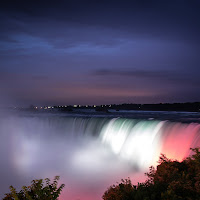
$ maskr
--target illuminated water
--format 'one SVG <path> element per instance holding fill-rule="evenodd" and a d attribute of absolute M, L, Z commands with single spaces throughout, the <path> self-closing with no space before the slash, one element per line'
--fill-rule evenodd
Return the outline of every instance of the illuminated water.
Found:
<path fill-rule="evenodd" d="M 0 174 L 1 179 L 0 188 L 0 198 L 4 193 L 8 192 L 8 188 L 11 184 L 19 189 L 23 185 L 28 185 L 32 179 L 49 177 L 52 178 L 56 175 L 61 175 L 61 182 L 66 184 L 61 199 L 82 200 L 99 200 L 108 186 L 123 178 L 131 177 L 134 184 L 145 179 L 144 174 L 150 165 L 156 165 L 159 157 L 160 153 L 164 153 L 170 158 L 175 158 L 181 160 L 190 154 L 189 148 L 200 146 L 200 123 L 180 123 L 177 119 L 172 122 L 162 119 L 166 115 L 160 111 L 160 120 L 148 116 L 143 119 L 135 118 L 129 114 L 121 116 L 111 115 L 80 115 L 76 114 L 66 115 L 46 115 L 39 114 L 35 115 L 31 114 L 9 115 L 0 118 L 0 157 L 1 161 L 0 165 L 1 169 Z M 180 119 L 186 119 L 183 112 Z M 144 112 L 139 114 L 145 116 Z"/>

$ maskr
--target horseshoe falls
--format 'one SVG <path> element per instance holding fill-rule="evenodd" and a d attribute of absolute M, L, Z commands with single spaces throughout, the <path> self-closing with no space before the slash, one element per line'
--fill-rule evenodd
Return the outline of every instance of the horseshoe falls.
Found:
<path fill-rule="evenodd" d="M 49 114 L 45 115 L 40 114 L 34 115 L 8 115 L 0 117 L 0 157 L 1 161 L 0 166 L 0 175 L 1 179 L 0 188 L 0 198 L 9 191 L 9 186 L 12 185 L 19 190 L 24 185 L 30 185 L 31 180 L 42 178 L 52 178 L 58 174 L 61 178 L 60 183 L 65 183 L 66 186 L 61 194 L 61 199 L 82 200 L 100 200 L 106 188 L 122 178 L 130 177 L 134 184 L 145 180 L 144 174 L 152 164 L 156 166 L 161 153 L 165 154 L 168 158 L 181 160 L 190 155 L 190 148 L 194 148 L 200 146 L 200 123 L 183 123 L 178 121 L 174 122 L 169 120 L 157 119 L 137 119 L 133 117 L 120 116 L 91 116 L 87 115 L 75 116 L 53 115 Z"/>

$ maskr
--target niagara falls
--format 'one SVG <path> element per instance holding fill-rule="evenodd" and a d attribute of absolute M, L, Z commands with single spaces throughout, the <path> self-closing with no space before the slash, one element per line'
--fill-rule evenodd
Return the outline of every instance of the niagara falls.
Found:
<path fill-rule="evenodd" d="M 5 200 L 178 200 L 199 200 L 200 194 L 200 46 L 200 0 L 167 0 L 163 1 L 145 0 L 63 0 L 56 1 L 42 0 L 1 0 L 0 5 L 0 165 L 0 199 Z"/>
<path fill-rule="evenodd" d="M 29 182 L 36 177 L 40 178 L 53 177 L 58 174 L 66 185 L 60 198 L 65 199 L 100 200 L 105 189 L 111 184 L 119 180 L 123 177 L 130 177 L 133 183 L 145 180 L 144 172 L 147 172 L 149 167 L 157 165 L 161 153 L 166 155 L 169 159 L 176 159 L 180 161 L 190 155 L 190 148 L 194 148 L 200 146 L 200 124 L 192 122 L 187 123 L 175 121 L 147 118 L 153 113 L 155 116 L 156 112 L 139 112 L 143 119 L 134 119 L 133 116 L 139 113 L 135 111 L 124 112 L 122 116 L 115 112 L 108 114 L 100 114 L 94 110 L 93 115 L 88 111 L 83 114 L 76 113 L 44 113 L 16 112 L 1 116 L 0 121 L 1 145 L 0 157 L 2 166 L 0 173 L 1 177 L 5 180 L 1 186 L 0 194 L 2 198 L 7 191 L 11 183 L 17 187 Z M 199 120 L 199 113 L 192 113 L 176 112 L 180 119 L 191 120 L 191 114 L 194 120 Z M 162 119 L 168 112 L 159 112 Z"/>

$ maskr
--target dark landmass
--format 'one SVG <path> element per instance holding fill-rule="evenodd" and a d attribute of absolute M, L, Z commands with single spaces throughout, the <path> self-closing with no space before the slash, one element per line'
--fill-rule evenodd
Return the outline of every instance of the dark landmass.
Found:
<path fill-rule="evenodd" d="M 96 105 L 91 106 L 87 105 L 87 106 L 78 105 L 74 105 L 56 106 L 58 105 L 51 106 L 47 106 L 39 107 L 32 105 L 27 108 L 17 107 L 14 108 L 20 110 L 35 111 L 46 111 L 51 112 L 55 111 L 62 112 L 71 112 L 76 110 L 89 109 L 93 109 L 97 112 L 100 112 L 109 113 L 109 110 L 114 110 L 118 111 L 123 110 L 148 111 L 165 111 L 194 112 L 200 112 L 200 102 L 195 102 L 191 103 L 187 102 L 189 103 L 169 103 L 149 104 L 126 104 L 128 103 L 120 104 L 103 105 L 95 106 Z"/>
<path fill-rule="evenodd" d="M 200 102 L 196 102 L 192 103 L 175 103 L 171 104 L 169 103 L 162 104 L 164 103 L 156 104 L 130 104 L 112 105 L 111 107 L 112 109 L 121 110 L 135 110 L 152 111 L 178 111 L 195 112 L 200 112 Z"/>

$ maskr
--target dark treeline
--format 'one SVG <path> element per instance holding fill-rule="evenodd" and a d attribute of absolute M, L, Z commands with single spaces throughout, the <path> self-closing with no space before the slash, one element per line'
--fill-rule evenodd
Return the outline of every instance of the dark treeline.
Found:
<path fill-rule="evenodd" d="M 111 107 L 112 109 L 121 110 L 136 110 L 153 111 L 182 111 L 195 112 L 199 112 L 200 110 L 200 102 L 195 102 L 193 103 L 175 103 L 171 104 L 169 103 L 151 104 L 128 104 L 112 105 Z"/>
<path fill-rule="evenodd" d="M 132 104 L 134 103 L 128 104 L 127 103 L 121 104 L 101 105 L 96 106 L 96 105 L 89 106 L 88 104 L 87 106 L 81 105 L 70 105 L 60 106 L 56 105 L 50 106 L 45 106 L 39 107 L 32 105 L 27 108 L 17 107 L 14 108 L 19 110 L 36 111 L 53 111 L 70 112 L 75 110 L 88 109 L 94 109 L 98 111 L 108 112 L 108 110 L 114 110 L 118 111 L 123 110 L 129 110 L 148 111 L 176 111 L 195 112 L 200 112 L 200 102 L 194 102 L 192 103 L 169 103 L 149 104 Z"/>

